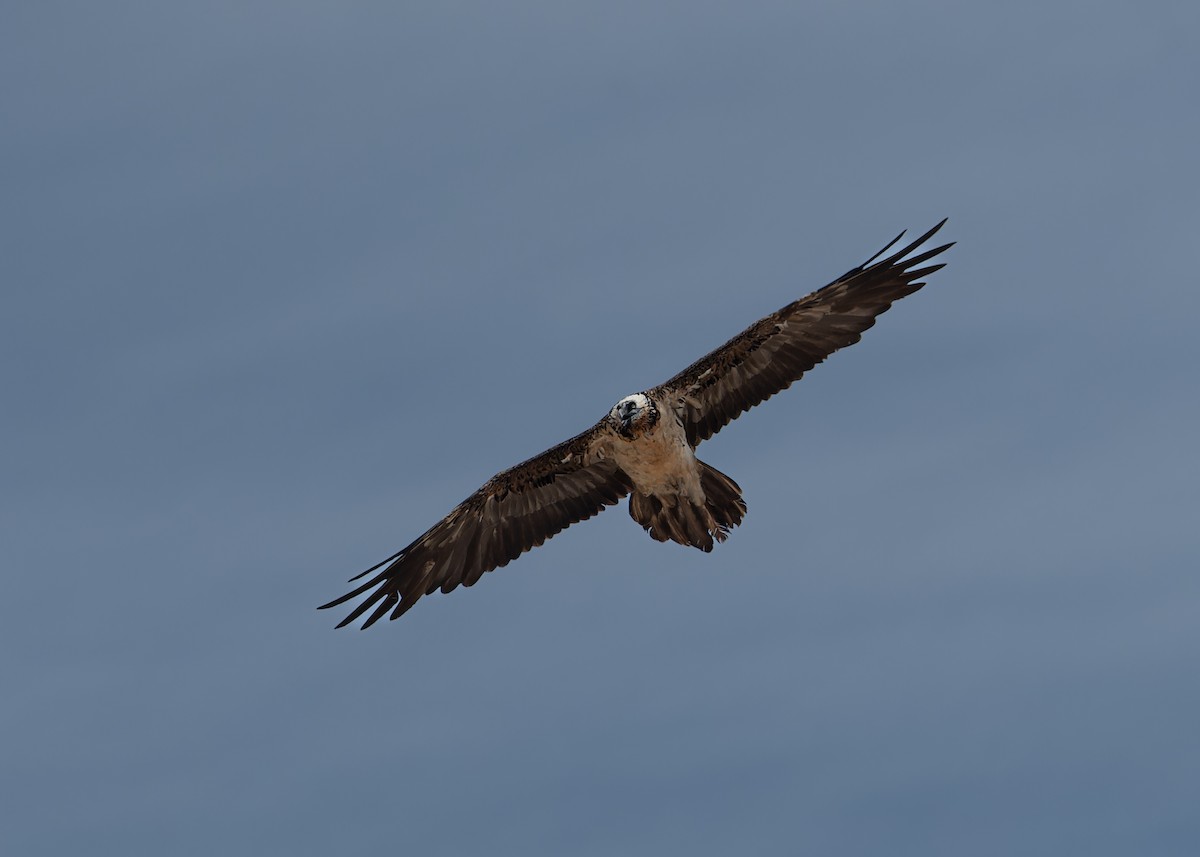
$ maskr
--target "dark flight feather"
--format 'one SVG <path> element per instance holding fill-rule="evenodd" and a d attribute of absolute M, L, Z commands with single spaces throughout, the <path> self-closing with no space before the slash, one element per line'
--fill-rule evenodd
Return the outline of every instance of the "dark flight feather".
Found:
<path fill-rule="evenodd" d="M 493 477 L 442 520 L 402 550 L 350 580 L 380 572 L 350 592 L 320 607 L 332 608 L 375 589 L 337 627 L 343 627 L 374 608 L 362 627 L 368 627 L 390 612 L 392 620 L 404 614 L 421 597 L 439 589 L 446 594 L 461 585 L 472 586 L 486 572 L 505 565 L 567 527 L 592 516 L 626 496 L 631 487 L 627 476 L 611 461 L 598 456 L 593 448 L 603 421 L 586 432 Z"/>
<path fill-rule="evenodd" d="M 894 302 L 920 289 L 925 284 L 917 280 L 941 268 L 942 264 L 911 270 L 954 245 L 948 243 L 908 259 L 904 259 L 934 235 L 946 223 L 945 219 L 915 241 L 885 259 L 878 260 L 903 237 L 903 232 L 872 258 L 826 286 L 764 318 L 649 393 L 655 397 L 683 399 L 684 425 L 692 447 L 707 439 L 744 412 L 786 388 L 835 351 L 855 343 Z"/>

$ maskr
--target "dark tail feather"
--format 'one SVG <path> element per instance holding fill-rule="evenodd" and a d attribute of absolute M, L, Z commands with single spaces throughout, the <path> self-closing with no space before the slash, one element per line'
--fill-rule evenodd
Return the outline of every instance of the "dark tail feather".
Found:
<path fill-rule="evenodd" d="M 666 515 L 661 501 L 657 496 L 641 494 L 635 491 L 630 496 L 629 510 L 631 517 L 645 528 L 651 537 L 658 541 L 666 541 L 671 539 L 671 531 L 667 522 L 670 516 Z"/>
<path fill-rule="evenodd" d="M 731 478 L 701 461 L 697 461 L 701 469 L 701 486 L 706 496 L 707 504 L 717 524 L 724 531 L 719 539 L 723 541 L 728 534 L 728 530 L 740 524 L 747 510 L 740 486 Z"/>
<path fill-rule="evenodd" d="M 657 541 L 674 541 L 680 544 L 694 546 L 706 552 L 711 551 L 715 542 L 725 541 L 730 529 L 741 522 L 746 511 L 740 488 L 731 478 L 702 462 L 697 461 L 701 472 L 701 487 L 705 496 L 701 504 L 679 496 L 664 498 L 633 492 L 630 497 L 630 515 Z"/>

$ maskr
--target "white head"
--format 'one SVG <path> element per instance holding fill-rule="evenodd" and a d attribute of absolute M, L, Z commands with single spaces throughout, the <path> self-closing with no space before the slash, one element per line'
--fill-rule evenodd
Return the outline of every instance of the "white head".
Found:
<path fill-rule="evenodd" d="M 636 429 L 639 434 L 641 430 L 654 424 L 658 418 L 657 409 L 649 397 L 642 393 L 636 393 L 625 397 L 616 403 L 610 412 L 610 416 L 620 434 L 632 438 Z"/>

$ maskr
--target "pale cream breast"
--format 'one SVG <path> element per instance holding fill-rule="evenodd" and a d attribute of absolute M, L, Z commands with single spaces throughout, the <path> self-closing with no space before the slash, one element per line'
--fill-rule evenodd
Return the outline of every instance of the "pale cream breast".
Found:
<path fill-rule="evenodd" d="M 682 426 L 673 410 L 660 407 L 660 419 L 648 430 L 631 439 L 617 438 L 611 448 L 611 457 L 631 479 L 639 493 L 656 495 L 664 499 L 682 494 L 697 502 L 703 500 L 698 467 L 693 450 L 688 443 Z"/>

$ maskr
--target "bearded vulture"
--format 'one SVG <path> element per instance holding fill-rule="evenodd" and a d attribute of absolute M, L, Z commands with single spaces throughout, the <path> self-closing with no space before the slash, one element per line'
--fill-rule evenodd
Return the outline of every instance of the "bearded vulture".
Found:
<path fill-rule="evenodd" d="M 943 264 L 922 265 L 954 245 L 946 244 L 910 256 L 944 226 L 945 219 L 920 238 L 886 258 L 880 258 L 903 238 L 904 232 L 873 257 L 822 288 L 764 318 L 658 387 L 622 398 L 595 426 L 539 455 L 499 473 L 408 546 L 350 580 L 379 572 L 351 591 L 319 608 L 327 609 L 366 595 L 337 627 L 344 627 L 369 611 L 363 629 L 388 614 L 393 621 L 408 611 L 423 595 L 475 584 L 485 572 L 501 567 L 571 525 L 591 517 L 629 494 L 629 514 L 658 542 L 672 541 L 708 552 L 741 522 L 747 508 L 737 482 L 695 457 L 695 448 L 745 411 L 785 389 L 836 350 L 854 344 L 895 301 L 921 289 L 920 279 L 942 268 Z"/>

